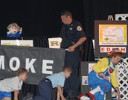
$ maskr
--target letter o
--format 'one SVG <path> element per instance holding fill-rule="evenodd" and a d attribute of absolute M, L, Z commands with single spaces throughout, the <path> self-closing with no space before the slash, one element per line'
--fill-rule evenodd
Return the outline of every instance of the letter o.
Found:
<path fill-rule="evenodd" d="M 14 71 L 17 71 L 18 70 L 20 66 L 20 62 L 19 58 L 15 57 L 12 57 L 9 62 L 10 69 Z M 15 60 L 16 64 L 14 67 L 13 64 Z"/>

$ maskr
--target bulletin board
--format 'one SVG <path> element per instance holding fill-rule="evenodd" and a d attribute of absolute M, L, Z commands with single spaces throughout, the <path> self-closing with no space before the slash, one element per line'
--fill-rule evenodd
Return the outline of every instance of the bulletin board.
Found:
<path fill-rule="evenodd" d="M 96 20 L 95 23 L 95 57 L 103 57 L 107 55 L 107 53 L 113 50 L 119 50 L 123 52 L 125 54 L 123 55 L 124 57 L 128 56 L 127 50 L 128 48 L 128 33 L 127 35 L 128 31 L 128 21 L 106 21 Z"/>

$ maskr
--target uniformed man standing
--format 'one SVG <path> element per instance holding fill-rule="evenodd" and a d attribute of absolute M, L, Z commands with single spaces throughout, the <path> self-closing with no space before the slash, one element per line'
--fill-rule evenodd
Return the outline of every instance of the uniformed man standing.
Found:
<path fill-rule="evenodd" d="M 86 37 L 83 29 L 81 25 L 78 21 L 73 20 L 72 15 L 73 14 L 69 11 L 65 11 L 61 13 L 61 17 L 62 23 L 65 25 L 63 25 L 60 33 L 60 37 L 62 38 L 61 48 L 65 49 L 66 50 L 65 61 L 65 65 L 71 66 L 72 68 L 72 73 L 70 78 L 66 80 L 64 88 L 64 92 L 73 91 L 77 93 L 81 92 L 79 91 L 80 85 L 80 81 L 78 73 L 79 69 L 80 59 L 79 51 L 81 44 L 82 44 L 86 41 Z"/>

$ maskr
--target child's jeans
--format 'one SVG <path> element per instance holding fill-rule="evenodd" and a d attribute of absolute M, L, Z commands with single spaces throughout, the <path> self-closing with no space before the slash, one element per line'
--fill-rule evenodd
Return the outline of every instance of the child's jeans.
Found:
<path fill-rule="evenodd" d="M 45 78 L 45 80 L 44 78 L 41 82 L 40 80 L 39 87 L 39 96 L 36 96 L 34 100 L 52 100 L 52 94 L 53 90 L 51 81 L 50 80 Z"/>

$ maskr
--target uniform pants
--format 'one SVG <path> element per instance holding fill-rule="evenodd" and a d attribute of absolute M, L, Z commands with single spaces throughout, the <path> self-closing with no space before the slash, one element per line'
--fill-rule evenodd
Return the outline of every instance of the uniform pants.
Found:
<path fill-rule="evenodd" d="M 65 58 L 65 66 L 70 66 L 72 68 L 72 72 L 70 77 L 67 79 L 66 79 L 64 87 L 64 92 L 66 92 L 70 90 L 76 91 L 78 94 L 80 92 L 79 88 L 80 90 L 80 85 L 79 72 L 78 74 L 79 70 L 80 59 L 79 52 L 78 51 L 70 52 L 66 51 Z"/>
<path fill-rule="evenodd" d="M 52 95 L 53 89 L 52 84 L 50 80 L 45 78 L 45 80 L 44 78 L 41 82 L 40 80 L 39 87 L 39 95 L 34 98 L 34 100 L 52 100 Z"/>
<path fill-rule="evenodd" d="M 97 73 L 93 71 L 92 70 L 89 74 L 88 79 L 89 85 L 91 86 L 92 90 L 96 88 L 98 86 L 100 86 L 101 89 L 102 90 L 96 93 L 95 92 L 95 96 L 94 94 L 96 100 L 104 100 L 104 95 L 111 90 L 111 83 L 109 81 L 99 77 Z M 101 91 L 102 91 L 102 92 L 101 93 Z"/>

